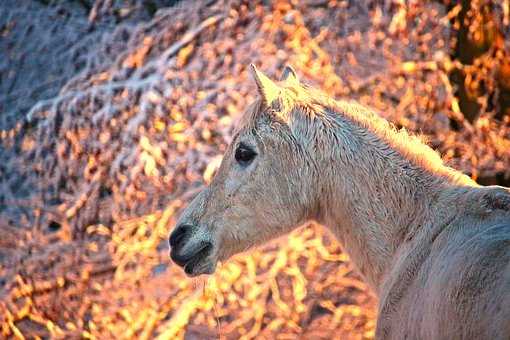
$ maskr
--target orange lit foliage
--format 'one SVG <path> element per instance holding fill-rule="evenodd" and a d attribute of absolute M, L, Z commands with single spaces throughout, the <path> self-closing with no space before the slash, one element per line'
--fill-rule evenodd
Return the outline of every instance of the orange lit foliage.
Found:
<path fill-rule="evenodd" d="M 198 11 L 190 4 L 159 12 L 151 21 L 129 28 L 119 28 L 91 60 L 98 60 L 65 86 L 59 96 L 32 109 L 31 116 L 39 122 L 32 129 L 19 123 L 14 130 L 0 132 L 2 144 L 17 155 L 4 164 L 8 174 L 23 177 L 31 191 L 28 199 L 18 200 L 13 185 L 1 187 L 11 205 L 23 213 L 2 218 L 0 245 L 0 324 L 2 337 L 39 336 L 101 338 L 234 338 L 373 338 L 376 302 L 335 241 L 318 226 L 309 226 L 265 247 L 237 257 L 222 265 L 213 277 L 190 281 L 168 259 L 166 239 L 177 214 L 204 181 L 209 182 L 231 136 L 231 124 L 255 95 L 246 67 L 251 61 L 271 76 L 277 76 L 286 62 L 294 65 L 304 80 L 327 90 L 333 97 L 348 96 L 374 108 L 397 125 L 424 134 L 452 165 L 486 181 L 508 178 L 510 166 L 510 117 L 495 121 L 488 110 L 473 124 L 464 119 L 448 75 L 458 62 L 449 58 L 449 13 L 438 3 L 390 1 L 378 6 L 379 1 L 279 1 L 270 6 L 258 1 L 219 1 Z"/>

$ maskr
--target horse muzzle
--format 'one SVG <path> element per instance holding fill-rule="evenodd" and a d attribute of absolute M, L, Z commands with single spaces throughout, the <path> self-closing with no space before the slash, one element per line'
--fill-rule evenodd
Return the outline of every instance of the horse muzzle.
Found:
<path fill-rule="evenodd" d="M 170 253 L 170 258 L 178 265 L 184 268 L 185 273 L 191 277 L 203 274 L 212 274 L 215 269 L 215 262 L 210 259 L 213 248 L 213 243 L 208 239 L 199 231 L 198 227 L 188 224 L 181 224 L 176 227 L 169 237 Z"/>

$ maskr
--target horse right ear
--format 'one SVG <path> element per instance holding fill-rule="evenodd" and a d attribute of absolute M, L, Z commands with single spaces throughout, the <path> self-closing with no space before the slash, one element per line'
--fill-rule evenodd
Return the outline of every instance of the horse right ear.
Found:
<path fill-rule="evenodd" d="M 283 71 L 280 81 L 284 82 L 288 84 L 297 85 L 300 83 L 297 75 L 295 71 L 290 65 L 286 65 Z"/>

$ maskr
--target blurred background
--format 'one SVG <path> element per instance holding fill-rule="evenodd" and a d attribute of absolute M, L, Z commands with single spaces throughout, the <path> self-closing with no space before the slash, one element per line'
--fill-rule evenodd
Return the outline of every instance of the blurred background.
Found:
<path fill-rule="evenodd" d="M 320 226 L 309 225 L 288 236 L 223 263 L 214 276 L 190 280 L 168 258 L 167 237 L 181 208 L 212 178 L 231 135 L 231 124 L 257 94 L 247 68 L 250 62 L 277 80 L 285 64 L 293 65 L 304 82 L 320 87 L 333 97 L 354 99 L 373 108 L 395 125 L 423 135 L 449 165 L 472 176 L 480 183 L 510 186 L 510 0 L 346 0 L 258 1 L 225 0 L 193 1 L 147 0 L 2 0 L 0 10 L 0 338 L 178 339 L 297 339 L 372 339 L 374 334 L 377 301 L 355 271 L 339 244 Z"/>

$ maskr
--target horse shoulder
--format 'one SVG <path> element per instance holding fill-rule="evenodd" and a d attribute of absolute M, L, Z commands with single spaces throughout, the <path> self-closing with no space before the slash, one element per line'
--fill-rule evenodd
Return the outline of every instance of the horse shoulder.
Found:
<path fill-rule="evenodd" d="M 395 264 L 389 272 L 381 289 L 377 338 L 445 338 L 462 334 L 468 337 L 483 337 L 504 338 L 510 335 L 510 246 L 510 223 L 509 194 L 507 189 L 499 187 L 482 187 L 473 191 L 472 199 L 467 201 L 465 214 L 456 214 L 443 225 L 426 228 L 411 242 L 403 247 L 395 256 Z M 477 330 L 491 330 L 492 334 L 476 334 Z M 469 201 L 478 203 L 470 207 Z M 502 327 L 496 328 L 491 326 L 497 324 Z"/>

